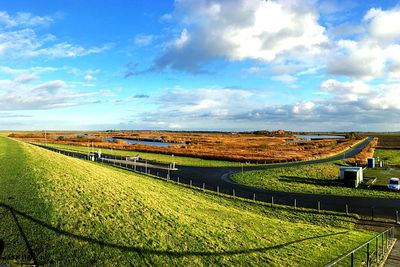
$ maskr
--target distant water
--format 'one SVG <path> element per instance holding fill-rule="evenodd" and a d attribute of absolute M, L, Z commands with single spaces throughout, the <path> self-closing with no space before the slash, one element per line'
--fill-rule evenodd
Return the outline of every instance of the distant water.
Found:
<path fill-rule="evenodd" d="M 152 141 L 133 140 L 129 139 L 111 138 L 105 138 L 103 139 L 112 142 L 116 140 L 121 140 L 131 144 L 140 144 L 154 146 L 162 147 L 166 147 L 174 145 L 179 145 L 184 143 L 172 143 L 168 142 Z"/>
<path fill-rule="evenodd" d="M 308 140 L 321 139 L 343 139 L 346 137 L 342 136 L 328 135 L 296 135 L 296 138 L 304 139 Z"/>

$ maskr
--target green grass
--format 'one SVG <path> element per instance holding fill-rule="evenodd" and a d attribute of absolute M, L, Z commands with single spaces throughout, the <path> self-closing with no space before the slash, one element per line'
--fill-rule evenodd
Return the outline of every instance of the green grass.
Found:
<path fill-rule="evenodd" d="M 267 170 L 262 170 L 240 173 L 233 176 L 233 180 L 239 183 L 272 190 L 288 192 L 293 192 L 319 194 L 323 194 L 347 196 L 374 197 L 391 198 L 400 198 L 400 194 L 396 192 L 391 192 L 379 190 L 375 190 L 372 188 L 348 188 L 338 181 L 339 171 L 340 166 L 339 165 L 344 163 L 340 162 L 325 163 L 291 167 L 278 168 Z"/>
<path fill-rule="evenodd" d="M 185 166 L 208 167 L 237 167 L 242 165 L 242 163 L 238 162 L 225 161 L 217 160 L 209 160 L 198 158 L 191 157 L 175 156 L 163 154 L 135 151 L 108 149 L 101 148 L 102 153 L 114 155 L 127 156 L 134 156 L 139 155 L 143 158 L 149 160 L 169 164 L 175 161 L 177 165 Z M 88 152 L 88 148 L 84 146 L 79 146 L 59 144 L 48 144 L 48 146 L 55 148 L 66 150 L 79 152 L 86 153 Z M 256 165 L 254 164 L 246 164 L 246 166 Z"/>
<path fill-rule="evenodd" d="M 4 137 L 0 137 L 0 216 L 1 220 L 0 239 L 4 241 L 5 248 L 0 260 L 4 263 L 29 261 L 29 252 L 17 225 L 17 221 L 40 265 L 78 266 L 98 265 L 105 266 L 141 266 L 145 265 L 160 266 L 175 266 L 179 265 L 202 266 L 222 265 L 237 266 L 319 266 L 333 259 L 370 238 L 373 233 L 354 229 L 354 219 L 329 215 L 315 214 L 268 207 L 205 193 L 171 183 L 77 159 L 71 158 Z"/>
<path fill-rule="evenodd" d="M 377 149 L 379 150 L 375 150 L 374 156 L 375 158 L 379 157 L 381 161 L 382 159 L 386 164 L 395 165 L 400 165 L 400 150 L 387 150 Z"/>
<path fill-rule="evenodd" d="M 394 177 L 400 178 L 400 169 L 392 168 L 378 168 L 374 169 L 368 169 L 366 170 L 364 175 L 377 178 L 375 184 L 374 182 L 374 186 L 379 187 L 381 187 L 381 189 L 386 189 L 388 182 L 389 178 Z"/>

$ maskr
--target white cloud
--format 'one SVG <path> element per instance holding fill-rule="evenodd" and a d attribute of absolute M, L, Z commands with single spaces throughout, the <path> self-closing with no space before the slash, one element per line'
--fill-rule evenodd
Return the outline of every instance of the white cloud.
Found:
<path fill-rule="evenodd" d="M 308 114 L 314 109 L 315 105 L 313 102 L 309 101 L 305 101 L 303 102 L 299 102 L 293 105 L 292 112 L 295 114 Z"/>
<path fill-rule="evenodd" d="M 369 85 L 361 81 L 343 82 L 338 81 L 334 79 L 330 79 L 325 81 L 321 84 L 321 89 L 328 92 L 340 95 L 353 94 L 368 94 L 372 92 L 372 90 Z"/>
<path fill-rule="evenodd" d="M 33 74 L 23 74 L 15 78 L 15 82 L 25 84 L 25 83 L 29 83 L 35 81 L 39 79 L 37 75 Z"/>
<path fill-rule="evenodd" d="M 273 76 L 272 79 L 278 81 L 280 81 L 287 84 L 291 84 L 296 82 L 297 81 L 297 77 L 293 76 L 294 75 L 282 74 L 284 75 Z"/>
<path fill-rule="evenodd" d="M 54 80 L 32 85 L 24 79 L 20 80 L 16 79 L 17 80 L 0 80 L 0 110 L 30 110 L 49 109 L 80 105 L 96 101 L 92 97 L 96 95 L 96 93 L 83 93 L 75 92 L 64 80 Z"/>
<path fill-rule="evenodd" d="M 66 42 L 59 42 L 56 36 L 49 34 L 38 34 L 38 30 L 34 27 L 49 24 L 54 20 L 50 17 L 44 17 L 34 16 L 29 13 L 17 13 L 17 15 L 13 17 L 4 12 L 0 12 L 0 59 L 16 58 L 37 57 L 60 58 L 84 56 L 92 54 L 100 53 L 110 48 L 111 44 L 108 44 L 96 47 L 86 47 Z M 2 23 L 5 27 L 1 27 Z"/>
<path fill-rule="evenodd" d="M 86 74 L 84 78 L 85 81 L 90 82 L 94 80 L 95 79 L 93 75 L 91 74 Z"/>
<path fill-rule="evenodd" d="M 4 11 L 0 11 L 0 24 L 4 25 L 4 26 L 9 28 L 14 27 L 24 27 L 45 26 L 50 24 L 54 21 L 52 17 L 48 16 L 35 16 L 30 13 L 24 12 L 20 12 L 13 16 Z"/>
<path fill-rule="evenodd" d="M 377 78 L 382 75 L 385 67 L 385 61 L 384 50 L 374 42 L 367 40 L 363 40 L 359 42 L 351 40 L 340 40 L 338 43 L 338 48 L 333 57 L 329 59 L 327 69 L 330 74 L 341 75 L 358 78 L 369 79 Z"/>
<path fill-rule="evenodd" d="M 385 78 L 394 80 L 398 79 L 397 66 L 399 64 L 400 52 L 398 41 L 400 37 L 400 9 L 396 7 L 388 10 L 385 10 L 373 8 L 368 11 L 364 17 L 363 21 L 366 32 L 358 39 L 351 40 L 347 39 L 338 40 L 336 44 L 336 49 L 332 52 L 333 56 L 329 57 L 327 69 L 329 74 L 342 75 L 358 79 L 374 79 Z"/>
<path fill-rule="evenodd" d="M 41 56 L 59 58 L 77 57 L 90 55 L 93 54 L 97 54 L 107 50 L 111 48 L 111 44 L 104 45 L 100 47 L 94 47 L 86 48 L 78 45 L 74 45 L 69 43 L 59 43 L 51 46 L 38 49 L 26 54 L 28 56 Z"/>
<path fill-rule="evenodd" d="M 289 1 L 227 0 L 214 1 L 208 0 L 181 0 L 176 2 L 176 11 L 174 15 L 184 27 L 180 31 L 178 37 L 165 45 L 167 50 L 156 60 L 152 70 L 161 70 L 169 67 L 175 69 L 193 72 L 200 72 L 203 64 L 218 58 L 225 58 L 229 60 L 243 60 L 248 59 L 266 62 L 272 62 L 281 57 L 303 60 L 321 54 L 328 41 L 324 28 L 318 22 L 318 14 L 309 1 Z"/>
<path fill-rule="evenodd" d="M 396 7 L 396 8 L 389 10 L 385 11 L 381 9 L 377 9 L 373 8 L 368 11 L 364 18 L 365 21 L 369 23 L 369 31 L 372 37 L 384 41 L 392 41 L 400 37 L 400 8 Z"/>
<path fill-rule="evenodd" d="M 155 39 L 155 36 L 153 35 L 144 35 L 140 34 L 140 35 L 135 36 L 134 41 L 134 45 L 139 47 L 146 46 L 150 45 Z"/>
<path fill-rule="evenodd" d="M 16 69 L 18 68 L 13 68 L 6 66 L 0 66 L 0 73 L 2 73 L 15 76 L 24 75 L 24 74 L 27 75 L 31 74 L 32 75 L 37 75 L 42 73 L 51 72 L 57 71 L 59 69 L 52 67 L 36 67 L 24 68 Z"/>

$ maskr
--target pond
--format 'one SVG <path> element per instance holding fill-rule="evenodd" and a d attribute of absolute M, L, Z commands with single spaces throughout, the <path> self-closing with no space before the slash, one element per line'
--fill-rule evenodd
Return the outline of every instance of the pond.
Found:
<path fill-rule="evenodd" d="M 121 140 L 131 144 L 138 144 L 154 146 L 162 147 L 166 147 L 174 145 L 182 145 L 185 143 L 173 143 L 169 142 L 153 141 L 134 140 L 129 139 L 117 138 L 105 138 L 103 139 L 112 142 L 113 142 L 116 140 Z"/>
<path fill-rule="evenodd" d="M 344 136 L 330 135 L 296 135 L 296 139 L 297 138 L 309 140 L 322 139 L 345 139 L 345 137 Z"/>

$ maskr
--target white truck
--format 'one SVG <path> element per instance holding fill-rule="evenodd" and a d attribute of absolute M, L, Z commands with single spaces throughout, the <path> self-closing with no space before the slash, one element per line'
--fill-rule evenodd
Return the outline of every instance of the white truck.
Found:
<path fill-rule="evenodd" d="M 393 177 L 389 179 L 389 181 L 388 186 L 387 184 L 389 190 L 394 190 L 399 191 L 400 189 L 400 187 L 399 178 L 395 178 Z"/>

